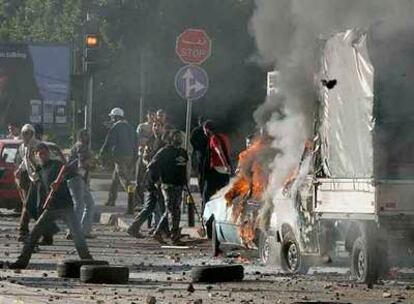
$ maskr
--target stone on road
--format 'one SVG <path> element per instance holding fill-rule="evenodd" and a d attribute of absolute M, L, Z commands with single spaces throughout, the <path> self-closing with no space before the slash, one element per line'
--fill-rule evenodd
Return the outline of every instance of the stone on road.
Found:
<path fill-rule="evenodd" d="M 130 237 L 120 228 L 96 223 L 92 232 L 98 238 L 87 240 L 94 259 L 108 261 L 110 265 L 126 266 L 129 270 L 129 282 L 124 285 L 102 284 L 84 284 L 78 279 L 59 278 L 56 269 L 58 263 L 66 259 L 79 259 L 74 249 L 73 242 L 65 239 L 65 226 L 61 227 L 61 232 L 57 235 L 53 246 L 40 246 L 38 252 L 34 253 L 29 268 L 18 272 L 4 269 L 0 273 L 0 303 L 68 303 L 72 304 L 89 303 L 160 303 L 280 303 L 311 302 L 388 304 L 393 303 L 414 303 L 414 274 L 408 270 L 389 281 L 384 281 L 370 289 L 363 285 L 359 285 L 349 281 L 349 275 L 346 268 L 311 268 L 311 274 L 304 276 L 290 276 L 281 273 L 279 269 L 259 264 L 256 252 L 230 248 L 223 248 L 228 252 L 233 250 L 239 253 L 233 257 L 220 256 L 216 258 L 211 258 L 210 245 L 207 240 L 189 236 L 183 238 L 185 249 L 170 247 L 164 248 L 152 238 L 138 239 Z M 195 266 L 221 265 L 243 264 L 244 270 L 244 281 L 210 284 L 192 283 L 191 270 Z M 17 217 L 0 215 L 0 261 L 14 261 L 23 245 L 17 242 Z M 103 207 L 107 193 L 101 189 L 105 183 L 99 180 L 100 189 L 93 192 L 100 213 L 115 213 L 123 216 L 126 209 L 126 194 L 121 192 L 115 208 Z M 144 235 L 149 232 L 143 229 Z"/>

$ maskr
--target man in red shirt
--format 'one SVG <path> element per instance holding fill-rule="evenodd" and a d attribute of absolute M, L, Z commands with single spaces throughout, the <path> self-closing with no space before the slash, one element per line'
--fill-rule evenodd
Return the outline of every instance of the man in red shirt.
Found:
<path fill-rule="evenodd" d="M 205 205 L 216 192 L 228 184 L 232 172 L 230 156 L 230 142 L 227 135 L 217 132 L 217 128 L 212 121 L 208 120 L 203 125 L 204 132 L 208 138 L 208 143 L 206 159 L 206 163 L 204 169 L 204 173 L 203 180 L 204 178 L 203 201 L 203 210 Z"/>

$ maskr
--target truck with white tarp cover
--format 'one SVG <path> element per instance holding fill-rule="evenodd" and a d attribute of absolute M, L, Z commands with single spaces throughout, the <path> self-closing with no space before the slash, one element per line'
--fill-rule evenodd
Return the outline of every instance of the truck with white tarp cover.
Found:
<path fill-rule="evenodd" d="M 335 34 L 322 42 L 320 48 L 319 72 L 315 76 L 315 87 L 319 94 L 318 110 L 315 119 L 314 139 L 311 146 L 304 149 L 297 177 L 289 188 L 279 191 L 274 203 L 274 210 L 260 254 L 264 257 L 272 256 L 288 272 L 304 272 L 316 262 L 330 262 L 337 251 L 339 243 L 348 254 L 352 276 L 359 282 L 373 283 L 401 260 L 412 261 L 414 238 L 414 138 L 414 43 L 412 30 L 392 35 L 373 30 L 365 31 L 354 29 Z"/>

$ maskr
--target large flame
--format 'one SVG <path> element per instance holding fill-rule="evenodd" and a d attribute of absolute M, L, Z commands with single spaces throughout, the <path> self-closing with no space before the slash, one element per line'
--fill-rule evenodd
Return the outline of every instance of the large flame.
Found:
<path fill-rule="evenodd" d="M 246 214 L 246 207 L 249 201 L 261 202 L 264 191 L 267 185 L 268 177 L 260 162 L 260 154 L 267 147 L 264 139 L 260 137 L 253 142 L 251 146 L 239 155 L 239 161 L 236 179 L 233 183 L 231 188 L 225 195 L 227 206 L 233 208 L 232 217 L 233 222 L 238 225 L 241 239 L 243 245 L 250 248 L 255 246 L 253 242 L 255 238 L 257 211 L 252 214 Z"/>
<path fill-rule="evenodd" d="M 258 160 L 261 151 L 263 151 L 265 147 L 264 139 L 260 138 L 253 142 L 251 146 L 239 155 L 239 162 L 236 180 L 233 184 L 232 188 L 224 195 L 229 206 L 235 198 L 240 196 L 244 197 L 249 196 L 255 200 L 261 200 L 265 188 L 267 184 L 267 176 Z"/>

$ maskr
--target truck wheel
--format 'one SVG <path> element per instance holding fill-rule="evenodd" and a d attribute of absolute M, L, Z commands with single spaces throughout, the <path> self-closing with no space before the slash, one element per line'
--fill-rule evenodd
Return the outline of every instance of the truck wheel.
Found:
<path fill-rule="evenodd" d="M 266 232 L 262 232 L 260 233 L 259 244 L 259 255 L 261 263 L 265 264 L 266 265 L 271 265 L 273 266 L 280 265 L 280 244 L 278 244 L 274 238 L 267 233 Z"/>
<path fill-rule="evenodd" d="M 217 257 L 221 251 L 219 247 L 220 247 L 220 241 L 219 243 L 217 232 L 215 219 L 212 222 L 211 234 L 212 236 L 211 240 L 212 244 L 212 255 L 215 257 Z"/>
<path fill-rule="evenodd" d="M 305 257 L 301 254 L 299 245 L 296 240 L 292 232 L 290 231 L 284 236 L 281 248 L 281 262 L 282 270 L 288 273 L 295 274 L 307 274 L 310 267 L 306 261 Z"/>
<path fill-rule="evenodd" d="M 351 255 L 351 275 L 357 282 L 361 283 L 372 284 L 376 282 L 378 277 L 378 270 L 376 266 L 374 255 L 375 253 L 374 249 L 364 237 L 360 235 L 354 242 Z"/>

